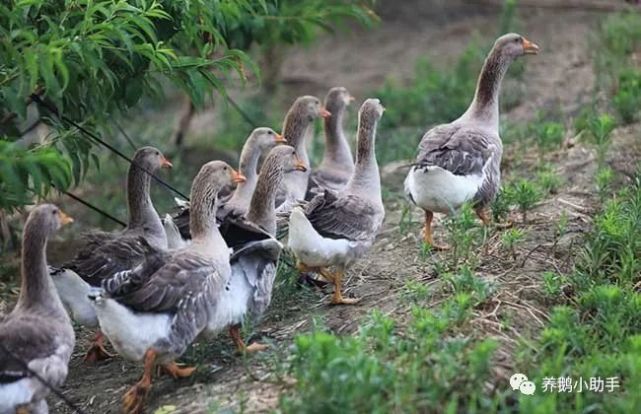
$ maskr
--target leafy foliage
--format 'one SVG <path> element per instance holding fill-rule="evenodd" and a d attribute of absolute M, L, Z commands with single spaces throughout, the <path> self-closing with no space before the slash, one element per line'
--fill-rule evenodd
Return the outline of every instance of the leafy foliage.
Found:
<path fill-rule="evenodd" d="M 3 141 L 18 141 L 23 134 L 28 108 L 40 99 L 53 107 L 70 120 L 99 135 L 107 131 L 111 120 L 120 116 L 141 103 L 144 98 L 160 99 L 170 85 L 185 91 L 196 106 L 200 106 L 216 92 L 224 94 L 227 82 L 247 79 L 250 73 L 258 73 L 258 68 L 245 52 L 255 42 L 298 42 L 311 40 L 317 28 L 328 28 L 330 23 L 339 18 L 355 18 L 362 22 L 371 22 L 376 18 L 366 4 L 349 0 L 332 2 L 307 1 L 247 0 L 102 0 L 58 1 L 30 0 L 5 2 L 0 5 L 0 136 Z M 50 135 L 33 152 L 53 148 L 60 151 L 60 160 L 80 178 L 92 163 L 94 151 L 90 145 L 80 145 L 81 136 L 77 130 L 43 107 L 39 107 L 39 119 L 50 127 Z M 30 199 L 26 189 L 1 181 L 0 186 L 15 193 L 4 193 L 0 205 L 6 208 L 17 207 Z M 11 153 L 17 147 L 2 146 L 3 159 L 13 160 Z M 35 157 L 40 172 L 51 164 L 40 162 Z M 9 166 L 6 171 L 19 171 L 18 166 Z M 3 174 L 3 179 L 18 180 Z"/>

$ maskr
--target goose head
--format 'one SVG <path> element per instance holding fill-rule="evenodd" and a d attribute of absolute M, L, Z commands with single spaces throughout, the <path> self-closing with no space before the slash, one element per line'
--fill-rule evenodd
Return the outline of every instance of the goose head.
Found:
<path fill-rule="evenodd" d="M 246 177 L 239 172 L 235 170 L 228 164 L 222 161 L 212 161 L 203 165 L 193 182 L 191 191 L 193 200 L 192 205 L 205 199 L 212 199 L 223 187 L 244 182 L 246 181 Z M 191 207 L 197 207 L 195 205 Z"/>
<path fill-rule="evenodd" d="M 326 96 L 324 104 L 326 109 L 332 114 L 336 114 L 340 112 L 345 110 L 355 98 L 350 94 L 346 88 L 342 87 L 335 87 L 330 90 Z"/>
<path fill-rule="evenodd" d="M 287 173 L 295 171 L 307 172 L 307 168 L 304 163 L 299 157 L 294 147 L 286 145 L 282 145 L 272 149 L 265 160 L 265 166 L 274 164 L 282 166 L 283 171 Z"/>
<path fill-rule="evenodd" d="M 359 111 L 359 123 L 366 125 L 371 125 L 377 122 L 382 116 L 385 110 L 379 99 L 374 98 L 370 98 L 365 101 L 362 105 Z"/>
<path fill-rule="evenodd" d="M 72 218 L 66 214 L 56 206 L 52 204 L 43 204 L 32 209 L 25 225 L 25 237 L 30 237 L 32 233 L 38 233 L 46 238 L 53 236 L 62 226 L 73 222 Z"/>
<path fill-rule="evenodd" d="M 275 146 L 279 144 L 287 143 L 287 141 L 282 135 L 277 133 L 273 129 L 265 127 L 260 127 L 253 130 L 249 137 L 247 141 L 252 147 L 257 149 L 259 153 L 262 153 L 269 150 Z"/>
<path fill-rule="evenodd" d="M 172 168 L 173 166 L 171 162 L 163 155 L 161 151 L 153 147 L 143 147 L 136 151 L 133 160 L 136 164 L 150 172 L 154 172 L 161 168 Z"/>
<path fill-rule="evenodd" d="M 498 38 L 494 43 L 493 50 L 499 53 L 500 55 L 508 60 L 512 60 L 518 57 L 528 54 L 538 54 L 540 49 L 538 45 L 532 42 L 521 35 L 516 33 L 508 33 Z"/>
<path fill-rule="evenodd" d="M 313 96 L 302 96 L 295 101 L 290 111 L 291 114 L 301 119 L 305 119 L 309 122 L 313 122 L 317 117 L 329 118 L 332 113 L 323 107 L 319 99 Z"/>

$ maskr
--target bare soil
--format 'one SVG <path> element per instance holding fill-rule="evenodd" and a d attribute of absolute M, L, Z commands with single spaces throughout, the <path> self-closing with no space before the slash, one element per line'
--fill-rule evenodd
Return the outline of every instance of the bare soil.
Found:
<path fill-rule="evenodd" d="M 295 335 L 312 328 L 314 317 L 320 317 L 332 332 L 347 335 L 356 331 L 363 318 L 374 308 L 403 320 L 409 307 L 401 298 L 402 288 L 410 278 L 435 287 L 443 284 L 434 271 L 434 261 L 446 259 L 438 253 L 421 259 L 419 246 L 421 219 L 419 211 L 413 211 L 414 226 L 402 234 L 399 224 L 404 201 L 393 195 L 387 202 L 385 226 L 369 255 L 349 271 L 346 287 L 348 294 L 362 298 L 358 306 L 331 307 L 324 293 L 302 289 L 295 295 L 279 296 L 265 319 L 252 334 L 273 346 L 270 352 L 245 357 L 236 355 L 228 336 L 223 334 L 216 343 L 198 344 L 183 358 L 187 363 L 198 363 L 198 372 L 192 379 L 174 380 L 163 376 L 156 380 L 148 400 L 148 413 L 171 404 L 180 413 L 215 412 L 222 409 L 267 412 L 277 406 L 279 396 L 287 391 L 291 380 L 274 369 L 281 366 Z M 543 201 L 531 212 L 527 223 L 522 223 L 516 212 L 510 218 L 527 233 L 525 241 L 516 247 L 515 258 L 500 245 L 500 230 L 489 229 L 475 274 L 494 283 L 497 289 L 488 306 L 476 311 L 468 333 L 476 337 L 495 336 L 501 343 L 494 366 L 495 381 L 505 381 L 512 372 L 514 351 L 520 338 L 535 334 L 546 322 L 550 302 L 542 295 L 541 276 L 544 271 L 567 273 L 573 265 L 573 255 L 584 233 L 588 231 L 597 203 L 593 178 L 596 169 L 594 151 L 579 142 L 550 156 L 564 182 L 561 190 Z M 472 7 L 464 2 L 433 1 L 429 6 L 420 1 L 383 1 L 379 9 L 383 23 L 372 30 L 357 29 L 326 36 L 312 46 L 289 50 L 283 69 L 283 103 L 302 93 L 322 96 L 330 86 L 345 85 L 360 101 L 389 77 L 404 79 L 411 75 L 417 58 L 427 56 L 444 67 L 456 57 L 476 33 L 491 37 L 497 32 L 498 8 Z M 595 30 L 598 14 L 576 10 L 528 9 L 521 15 L 524 35 L 542 45 L 542 54 L 529 59 L 524 79 L 522 104 L 502 117 L 512 122 L 532 119 L 538 109 L 556 106 L 566 114 L 573 114 L 579 105 L 589 100 L 594 80 L 590 56 L 590 35 Z M 122 395 L 141 375 L 141 367 L 118 358 L 91 366 L 84 364 L 82 358 L 93 333 L 79 327 L 78 340 L 63 393 L 89 413 L 120 413 Z M 641 128 L 637 125 L 616 131 L 609 161 L 614 169 L 632 172 L 641 147 L 634 139 Z M 517 143 L 506 149 L 505 175 L 531 178 L 537 155 Z M 405 170 L 401 163 L 383 167 L 385 187 L 398 194 Z M 557 238 L 555 224 L 563 213 L 568 216 L 568 228 L 563 237 Z M 49 400 L 52 413 L 71 413 L 64 403 L 52 396 Z M 435 229 L 440 238 L 446 235 L 441 226 Z M 433 305 L 437 305 L 443 298 L 435 295 Z"/>

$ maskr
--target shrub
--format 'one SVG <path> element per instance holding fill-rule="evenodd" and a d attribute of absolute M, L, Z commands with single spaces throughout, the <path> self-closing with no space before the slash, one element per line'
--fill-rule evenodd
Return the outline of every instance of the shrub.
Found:
<path fill-rule="evenodd" d="M 617 111 L 622 121 L 627 124 L 633 122 L 638 119 L 641 111 L 641 72 L 634 69 L 626 69 L 620 73 L 618 80 L 618 87 L 616 92 L 613 97 L 613 106 Z"/>
<path fill-rule="evenodd" d="M 522 179 L 509 186 L 507 192 L 511 201 L 516 205 L 517 205 L 521 213 L 523 222 L 527 222 L 527 214 L 541 199 L 541 194 L 535 185 L 532 182 Z"/>

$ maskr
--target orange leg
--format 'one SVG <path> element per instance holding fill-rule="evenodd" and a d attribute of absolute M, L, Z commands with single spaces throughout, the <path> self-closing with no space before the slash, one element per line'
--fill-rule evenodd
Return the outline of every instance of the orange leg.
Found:
<path fill-rule="evenodd" d="M 107 351 L 104 345 L 104 334 L 99 330 L 98 330 L 90 347 L 85 356 L 84 361 L 87 363 L 95 363 L 95 362 L 112 358 L 115 356 Z"/>
<path fill-rule="evenodd" d="M 451 247 L 445 245 L 439 245 L 434 242 L 432 234 L 432 230 L 433 212 L 425 210 L 425 220 L 423 229 L 422 234 L 423 232 L 423 242 L 433 247 L 431 248 L 438 251 L 447 250 Z"/>
<path fill-rule="evenodd" d="M 144 359 L 144 370 L 143 375 L 139 382 L 137 383 L 126 392 L 123 398 L 123 412 L 126 414 L 142 414 L 145 401 L 151 387 L 152 377 L 154 367 L 156 358 L 156 353 L 153 349 L 149 349 L 145 354 Z"/>
<path fill-rule="evenodd" d="M 240 325 L 233 325 L 229 327 L 229 332 L 232 339 L 239 353 L 249 353 L 263 351 L 269 347 L 267 345 L 258 343 L 253 343 L 248 346 L 243 341 L 240 331 Z"/>
<path fill-rule="evenodd" d="M 326 269 L 321 269 L 320 272 L 323 277 L 330 281 L 334 284 L 334 292 L 331 303 L 336 305 L 339 304 L 347 304 L 349 305 L 356 304 L 361 300 L 358 298 L 344 298 L 342 294 L 342 278 L 344 274 L 344 270 L 340 270 L 335 273 L 333 273 Z"/>
<path fill-rule="evenodd" d="M 162 372 L 171 376 L 175 379 L 182 378 L 186 378 L 192 375 L 195 371 L 197 367 L 187 367 L 179 365 L 175 361 L 170 363 L 164 364 L 160 367 Z"/>

